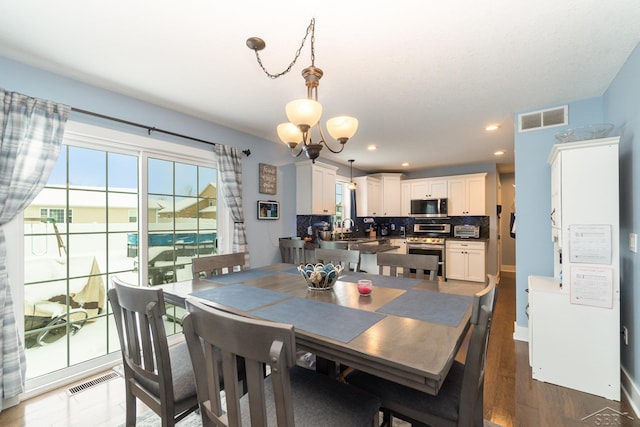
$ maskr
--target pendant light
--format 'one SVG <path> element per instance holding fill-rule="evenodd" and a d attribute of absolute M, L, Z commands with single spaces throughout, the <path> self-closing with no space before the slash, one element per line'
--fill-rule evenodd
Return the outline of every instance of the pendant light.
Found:
<path fill-rule="evenodd" d="M 352 168 L 354 160 L 352 159 L 348 160 L 348 161 L 350 164 L 350 181 L 348 185 L 348 189 L 351 190 L 355 190 L 356 188 L 356 183 L 353 182 L 353 179 Z"/>

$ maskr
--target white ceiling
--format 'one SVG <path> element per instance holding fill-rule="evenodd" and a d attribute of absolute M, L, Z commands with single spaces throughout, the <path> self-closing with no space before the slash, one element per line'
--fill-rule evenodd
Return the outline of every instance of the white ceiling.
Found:
<path fill-rule="evenodd" d="M 369 1 L 322 0 L 311 4 L 298 1 L 133 0 L 96 1 L 0 0 L 0 55 L 102 87 L 234 128 L 277 143 L 276 125 L 286 120 L 284 105 L 290 100 L 307 96 L 300 70 L 311 64 L 308 41 L 291 73 L 272 81 L 259 68 L 254 53 L 245 46 L 246 38 L 259 35 L 268 44 L 261 54 L 265 67 L 274 74 L 288 67 L 312 17 L 316 19 L 316 66 L 325 71 L 318 90 L 324 119 L 346 113 L 359 118 L 360 128 L 339 156 L 323 150 L 321 156 L 343 163 L 356 158 L 355 168 L 367 171 L 400 171 L 476 163 L 498 163 L 499 171 L 513 171 L 513 112 L 559 104 L 602 95 L 640 39 L 640 0 L 489 0 L 429 1 L 425 0 Z M 500 129 L 492 134 L 483 131 L 488 123 L 500 123 Z M 499 148 L 507 151 L 500 159 L 492 154 Z M 375 152 L 366 151 L 370 143 L 379 146 Z M 163 128 L 161 122 L 148 124 Z M 402 169 L 402 161 L 411 165 Z"/>

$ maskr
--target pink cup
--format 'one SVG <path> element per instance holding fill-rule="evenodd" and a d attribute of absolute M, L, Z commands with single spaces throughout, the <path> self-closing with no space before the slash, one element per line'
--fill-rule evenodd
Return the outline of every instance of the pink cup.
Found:
<path fill-rule="evenodd" d="M 361 296 L 370 296 L 373 286 L 372 281 L 368 279 L 360 279 L 362 280 L 358 280 L 358 290 Z"/>

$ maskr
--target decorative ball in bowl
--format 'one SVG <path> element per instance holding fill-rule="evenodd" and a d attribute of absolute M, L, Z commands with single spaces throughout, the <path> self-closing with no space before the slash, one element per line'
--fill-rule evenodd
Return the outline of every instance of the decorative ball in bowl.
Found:
<path fill-rule="evenodd" d="M 310 290 L 331 290 L 333 286 L 343 271 L 343 267 L 340 265 L 316 263 L 318 264 L 307 264 L 298 266 L 298 270 L 304 278 Z"/>

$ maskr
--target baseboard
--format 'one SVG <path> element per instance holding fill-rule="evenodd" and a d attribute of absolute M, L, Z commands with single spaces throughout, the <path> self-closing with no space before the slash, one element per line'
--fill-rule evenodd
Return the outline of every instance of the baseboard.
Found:
<path fill-rule="evenodd" d="M 631 407 L 635 413 L 635 417 L 636 419 L 640 418 L 640 389 L 637 384 L 635 384 L 627 371 L 621 366 L 621 384 L 622 392 L 626 395 Z"/>
<path fill-rule="evenodd" d="M 515 273 L 516 271 L 516 266 L 514 265 L 508 265 L 502 264 L 500 267 L 501 271 Z"/>
<path fill-rule="evenodd" d="M 514 322 L 514 328 L 513 339 L 515 340 L 527 342 L 529 341 L 529 332 L 528 327 L 526 327 L 518 326 L 516 322 Z"/>

